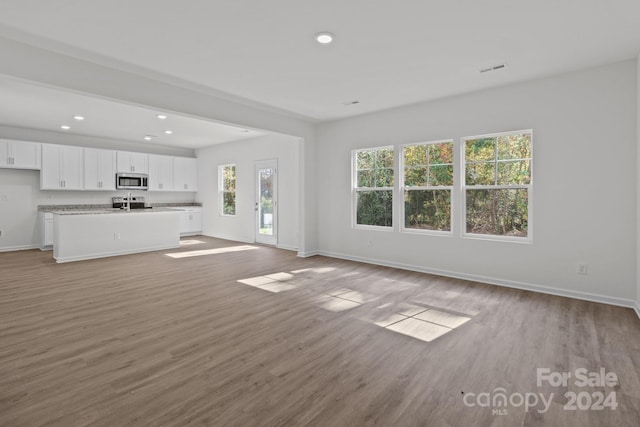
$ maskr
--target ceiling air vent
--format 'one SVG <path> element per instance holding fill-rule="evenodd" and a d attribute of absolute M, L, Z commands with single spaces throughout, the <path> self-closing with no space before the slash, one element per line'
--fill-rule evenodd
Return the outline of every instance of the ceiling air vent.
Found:
<path fill-rule="evenodd" d="M 481 69 L 480 72 L 481 73 L 485 73 L 505 68 L 507 64 L 506 63 L 502 63 L 504 64 L 501 64 L 485 68 Z"/>

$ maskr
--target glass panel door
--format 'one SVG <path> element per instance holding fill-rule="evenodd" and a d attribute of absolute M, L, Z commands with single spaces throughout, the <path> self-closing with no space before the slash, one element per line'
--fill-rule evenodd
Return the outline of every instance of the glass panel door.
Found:
<path fill-rule="evenodd" d="M 255 242 L 272 245 L 277 245 L 277 164 L 276 160 L 256 162 L 256 174 L 257 182 L 255 208 L 256 212 L 256 235 Z"/>

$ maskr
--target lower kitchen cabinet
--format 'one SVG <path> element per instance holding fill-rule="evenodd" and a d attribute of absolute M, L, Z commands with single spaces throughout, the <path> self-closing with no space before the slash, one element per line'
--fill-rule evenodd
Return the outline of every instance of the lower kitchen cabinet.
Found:
<path fill-rule="evenodd" d="M 193 235 L 201 233 L 202 229 L 202 207 L 184 207 L 186 208 L 181 208 L 182 212 L 180 212 L 180 235 Z"/>
<path fill-rule="evenodd" d="M 39 216 L 40 226 L 40 238 L 41 236 L 40 249 L 43 250 L 51 250 L 53 245 L 54 235 L 54 222 L 53 213 L 45 212 L 40 212 Z"/>

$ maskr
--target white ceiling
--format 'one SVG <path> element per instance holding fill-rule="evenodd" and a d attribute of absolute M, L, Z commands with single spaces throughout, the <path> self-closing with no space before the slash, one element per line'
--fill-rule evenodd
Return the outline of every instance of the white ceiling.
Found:
<path fill-rule="evenodd" d="M 251 129 L 237 127 L 140 107 L 36 85 L 0 76 L 0 124 L 15 127 L 70 133 L 81 135 L 140 142 L 152 145 L 161 145 L 192 149 L 264 135 L 264 133 Z M 167 115 L 167 119 L 161 121 L 157 117 L 158 113 Z M 72 118 L 76 115 L 82 115 L 86 120 L 78 121 Z M 68 125 L 72 129 L 62 130 L 60 125 Z M 149 142 L 142 139 L 147 135 L 153 136 Z M 165 130 L 171 130 L 172 134 L 165 134 Z"/>
<path fill-rule="evenodd" d="M 1 0 L 0 5 L 0 25 L 47 41 L 49 47 L 54 44 L 76 49 L 76 54 L 97 55 L 118 64 L 124 63 L 306 117 L 314 121 L 331 120 L 550 75 L 636 57 L 640 51 L 640 0 L 460 0 L 456 1 L 416 0 L 327 0 L 315 2 L 296 0 L 192 0 L 185 2 L 170 0 Z M 313 41 L 313 34 L 328 30 L 336 35 L 335 44 L 321 47 Z M 482 74 L 479 69 L 507 62 L 505 69 Z M 342 104 L 356 100 L 358 104 L 347 106 Z"/>

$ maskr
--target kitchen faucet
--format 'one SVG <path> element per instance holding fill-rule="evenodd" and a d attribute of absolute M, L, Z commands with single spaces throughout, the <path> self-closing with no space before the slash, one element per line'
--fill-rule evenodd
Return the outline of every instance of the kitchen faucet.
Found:
<path fill-rule="evenodd" d="M 131 192 L 128 192 L 127 197 L 127 205 L 126 209 L 128 213 L 129 212 L 131 211 L 131 204 L 132 196 Z"/>

